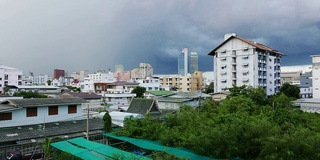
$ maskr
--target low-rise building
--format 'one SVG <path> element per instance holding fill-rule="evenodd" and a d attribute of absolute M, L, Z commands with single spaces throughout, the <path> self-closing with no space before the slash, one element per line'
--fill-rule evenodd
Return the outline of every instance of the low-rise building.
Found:
<path fill-rule="evenodd" d="M 158 103 L 160 111 L 161 110 L 177 110 L 183 105 L 187 105 L 191 106 L 195 108 L 201 105 L 202 101 L 207 98 L 211 98 L 211 96 L 207 94 L 199 92 L 176 92 L 176 93 L 168 95 L 167 95 L 157 98 Z"/>
<path fill-rule="evenodd" d="M 2 101 L 0 105 L 0 128 L 5 127 L 9 127 L 27 125 L 38 124 L 46 122 L 53 122 L 67 120 L 74 120 L 83 119 L 82 112 L 82 107 L 83 103 L 87 103 L 86 101 L 80 98 L 35 98 L 31 99 L 10 99 Z"/>
<path fill-rule="evenodd" d="M 22 81 L 22 77 L 23 75 L 22 70 L 20 70 L 16 68 L 9 67 L 4 65 L 0 65 L 0 94 L 3 93 L 4 93 L 4 87 L 6 87 L 8 85 L 16 85 L 18 86 L 23 85 Z"/>

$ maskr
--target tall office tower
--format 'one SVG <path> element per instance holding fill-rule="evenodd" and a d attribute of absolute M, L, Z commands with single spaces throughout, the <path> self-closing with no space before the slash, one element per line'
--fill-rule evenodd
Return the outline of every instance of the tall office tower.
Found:
<path fill-rule="evenodd" d="M 198 72 L 198 57 L 197 52 L 190 52 L 190 74 L 194 74 L 197 70 Z"/>
<path fill-rule="evenodd" d="M 311 56 L 312 58 L 312 79 L 313 91 L 312 89 L 313 94 L 313 98 L 320 98 L 320 55 L 313 55 Z"/>
<path fill-rule="evenodd" d="M 59 69 L 54 69 L 54 74 L 53 79 L 59 79 L 61 77 L 65 77 L 65 70 Z"/>
<path fill-rule="evenodd" d="M 255 87 L 262 87 L 266 91 L 267 95 L 270 95 L 279 92 L 281 85 L 280 72 L 281 68 L 280 61 L 283 54 L 278 51 L 268 47 L 262 44 L 239 37 L 234 34 L 225 34 L 225 40 L 210 52 L 209 55 L 214 56 L 214 92 L 220 92 L 226 90 L 234 85 L 238 86 L 245 85 Z"/>
<path fill-rule="evenodd" d="M 115 72 L 123 72 L 124 70 L 124 69 L 123 65 L 119 64 L 115 66 Z"/>
<path fill-rule="evenodd" d="M 184 48 L 178 57 L 178 73 L 179 75 L 183 75 L 183 76 L 187 75 L 188 71 L 188 49 L 186 48 Z"/>

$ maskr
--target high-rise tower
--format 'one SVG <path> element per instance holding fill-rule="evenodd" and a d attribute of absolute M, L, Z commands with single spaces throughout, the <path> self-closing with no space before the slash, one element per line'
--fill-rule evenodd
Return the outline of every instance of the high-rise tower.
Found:
<path fill-rule="evenodd" d="M 190 74 L 194 74 L 197 70 L 198 72 L 198 57 L 197 52 L 190 52 Z"/>
<path fill-rule="evenodd" d="M 188 49 L 186 48 L 184 48 L 180 54 L 178 58 L 178 74 L 181 75 L 187 75 L 188 71 Z"/>

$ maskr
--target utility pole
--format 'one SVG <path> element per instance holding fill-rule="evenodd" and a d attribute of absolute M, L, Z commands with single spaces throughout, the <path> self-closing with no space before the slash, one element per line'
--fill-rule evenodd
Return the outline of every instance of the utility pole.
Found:
<path fill-rule="evenodd" d="M 87 134 L 86 137 L 88 141 L 89 139 L 89 104 L 87 104 L 87 126 L 86 131 L 87 129 Z"/>

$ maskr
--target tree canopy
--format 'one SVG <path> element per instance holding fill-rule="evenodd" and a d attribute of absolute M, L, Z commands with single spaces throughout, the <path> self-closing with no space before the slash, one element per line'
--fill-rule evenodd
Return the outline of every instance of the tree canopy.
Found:
<path fill-rule="evenodd" d="M 27 98 L 48 98 L 48 96 L 43 94 L 40 94 L 36 92 L 30 91 L 21 91 L 19 92 L 15 92 L 13 95 L 13 96 Z"/>
<path fill-rule="evenodd" d="M 134 88 L 131 93 L 135 93 L 137 98 L 144 98 L 144 94 L 146 90 L 146 88 L 139 86 L 138 86 Z"/>
<path fill-rule="evenodd" d="M 320 135 L 320 125 L 318 125 L 320 118 L 319 114 L 311 113 L 307 113 L 292 107 L 291 98 L 284 94 L 280 94 L 267 98 L 264 91 L 259 88 L 254 88 L 246 86 L 232 87 L 230 96 L 226 99 L 220 102 L 209 100 L 202 104 L 200 112 L 189 106 L 182 106 L 178 112 L 165 116 L 163 120 L 152 119 L 148 116 L 144 119 L 127 119 L 125 123 L 125 128 L 118 130 L 116 134 L 159 141 L 164 145 L 176 147 L 183 147 L 189 149 L 198 154 L 214 158 L 227 159 L 238 157 L 246 159 L 320 159 L 319 149 Z"/>
<path fill-rule="evenodd" d="M 300 91 L 299 87 L 298 87 L 294 85 L 292 85 L 288 83 L 284 83 L 281 87 L 280 89 L 280 93 L 282 93 L 286 95 L 287 97 L 291 97 L 297 99 L 300 97 Z"/>

